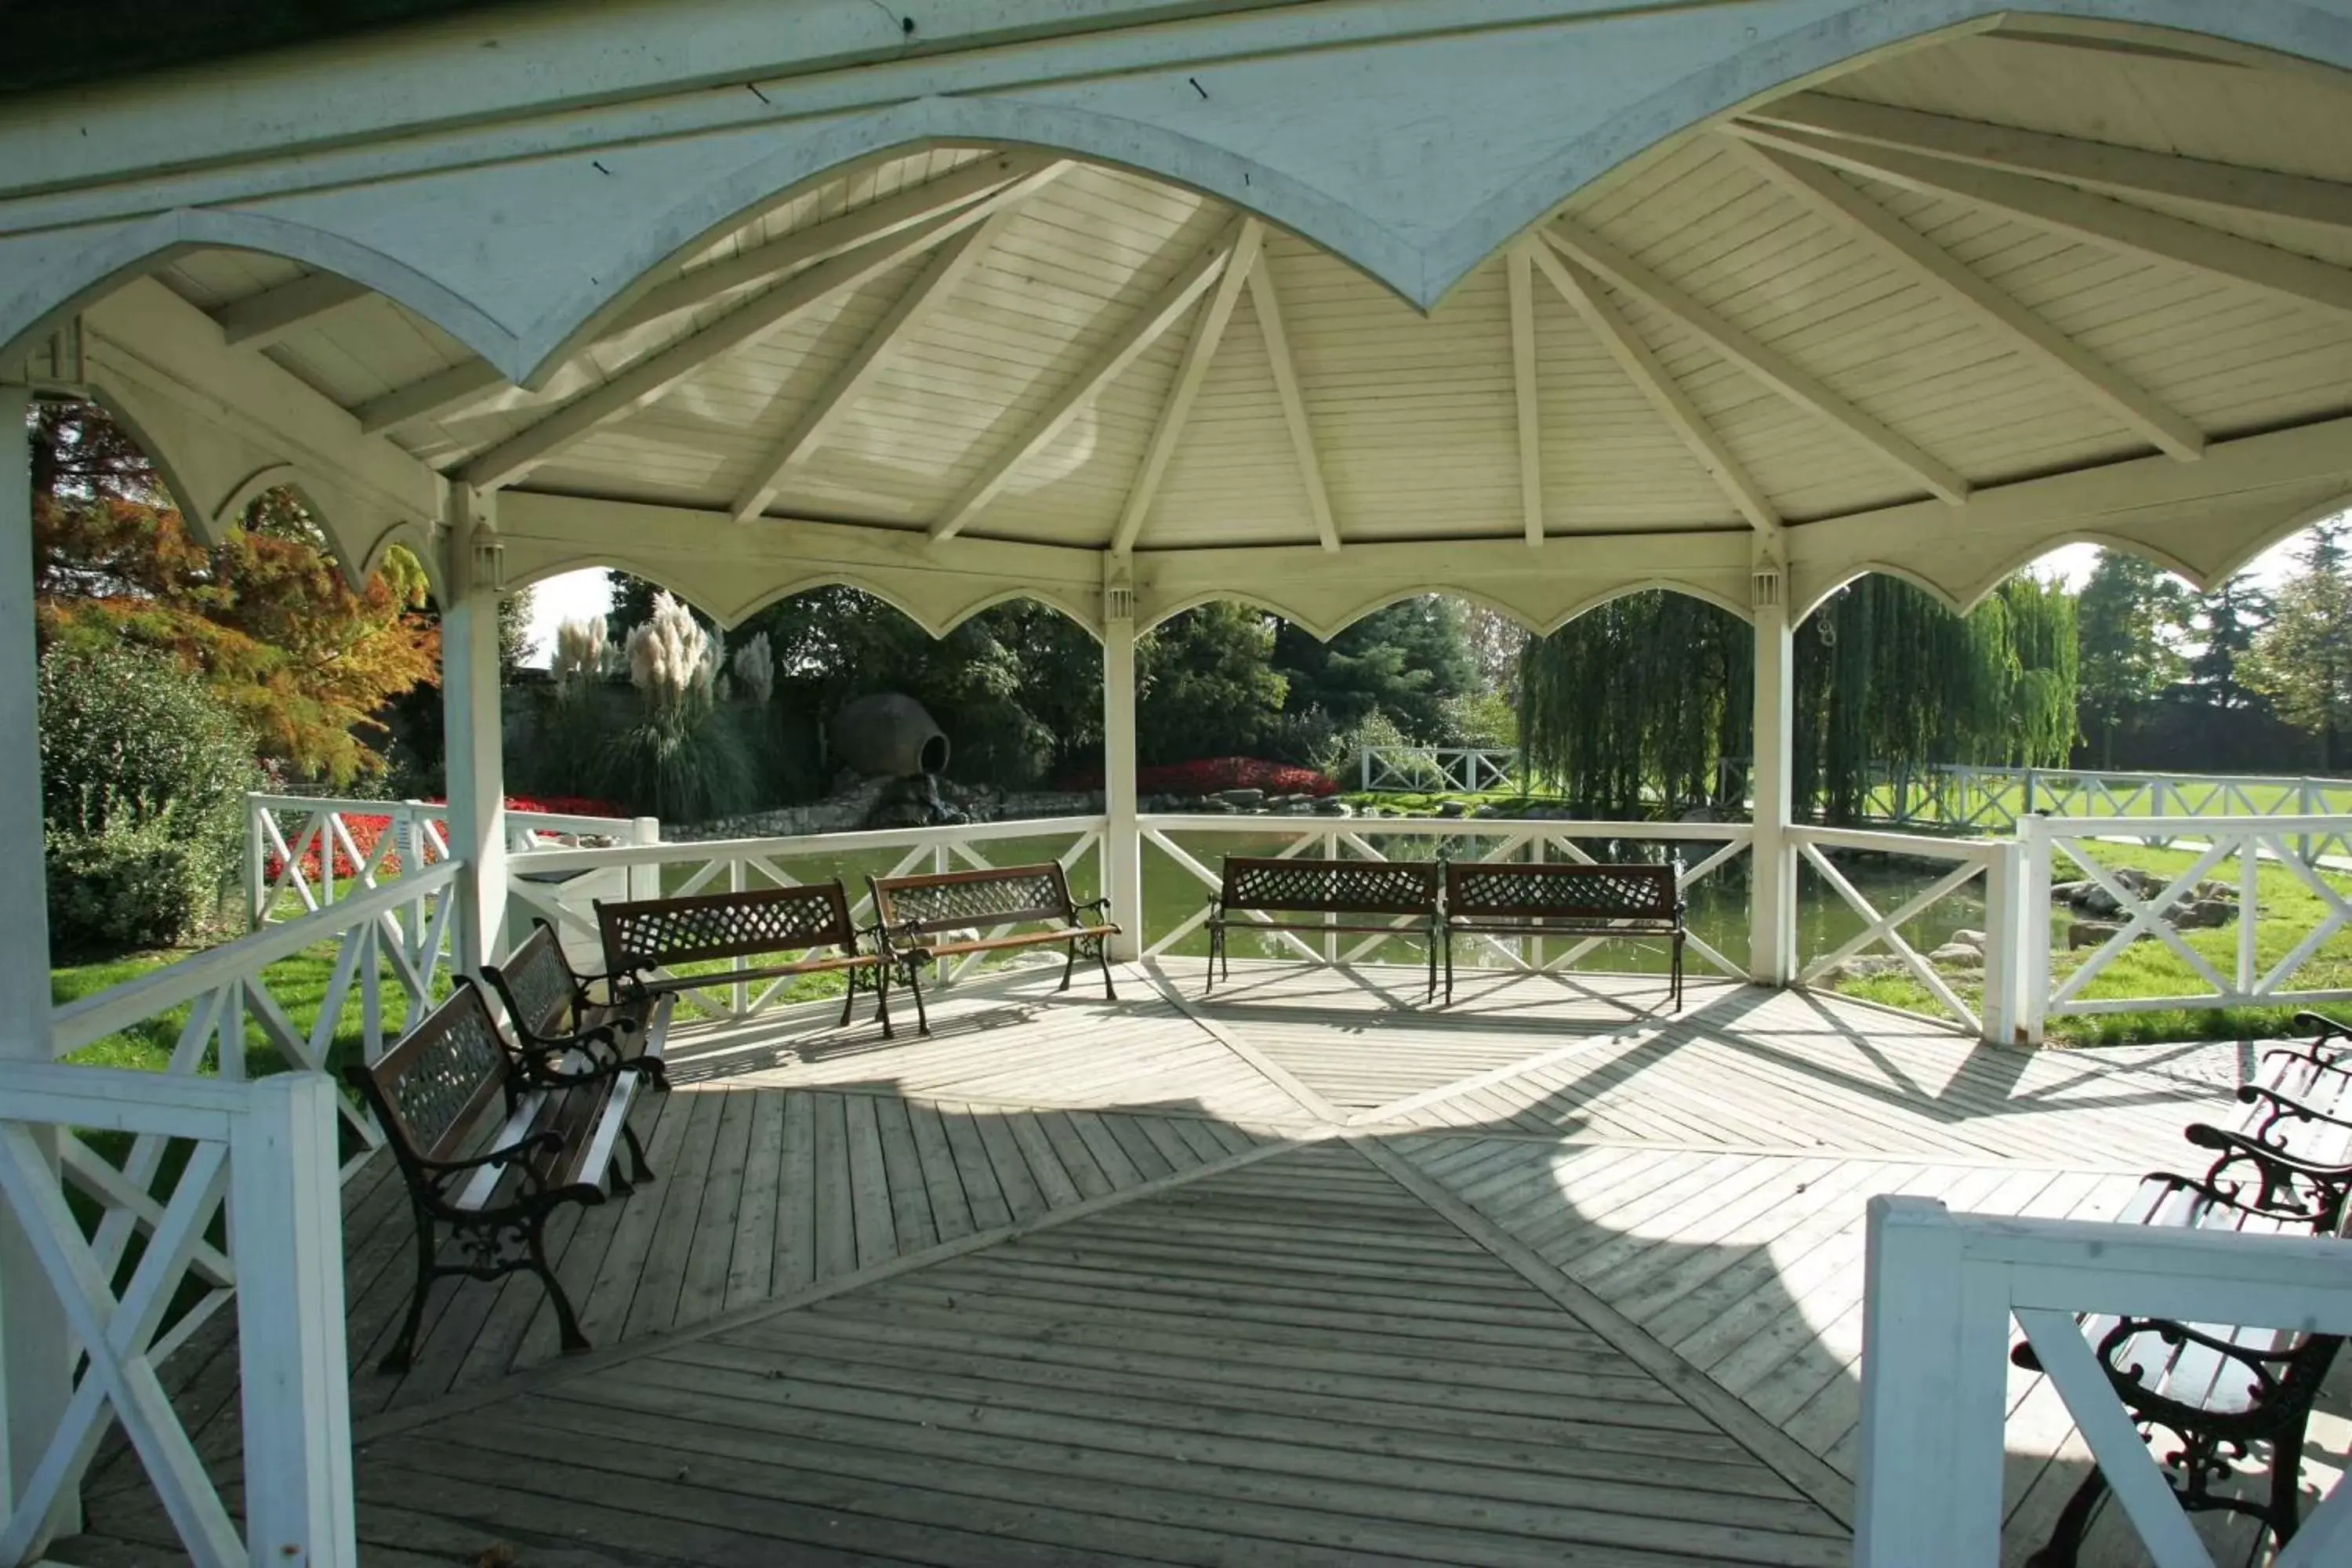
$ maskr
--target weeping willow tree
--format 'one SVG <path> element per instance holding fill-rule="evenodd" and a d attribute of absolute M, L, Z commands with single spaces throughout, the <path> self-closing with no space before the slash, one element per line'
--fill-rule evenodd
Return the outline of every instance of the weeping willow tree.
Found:
<path fill-rule="evenodd" d="M 1646 591 L 1612 599 L 1546 637 L 1528 639 L 1521 662 L 1521 747 L 1528 773 L 1554 781 L 1580 816 L 1639 818 L 1661 802 L 1675 806 L 1717 800 L 1719 760 L 1745 757 L 1750 751 L 1752 638 L 1746 623 L 1708 603 L 1667 591 Z"/>
<path fill-rule="evenodd" d="M 1895 578 L 1871 575 L 1840 589 L 1796 634 L 1793 787 L 1798 815 L 1838 822 L 1858 820 L 1872 776 L 1937 762 L 2063 765 L 2075 740 L 2076 644 L 2074 597 L 2058 584 L 2014 578 L 1966 617 L 1955 616 L 1927 595 Z M 1725 762 L 1749 754 L 1752 637 L 1743 622 L 1713 605 L 1664 590 L 1621 597 L 1528 644 L 1522 663 L 1521 738 L 1530 772 L 1553 781 L 1580 814 L 1631 816 L 1704 804 L 1727 805 Z"/>

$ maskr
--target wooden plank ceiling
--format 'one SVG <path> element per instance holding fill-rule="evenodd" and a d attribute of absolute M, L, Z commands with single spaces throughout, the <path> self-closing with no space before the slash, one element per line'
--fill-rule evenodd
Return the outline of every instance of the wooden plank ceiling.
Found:
<path fill-rule="evenodd" d="M 933 148 L 846 170 L 785 196 L 642 281 L 541 390 L 513 387 L 440 331 L 389 300 L 274 258 L 213 249 L 176 258 L 163 277 L 247 351 L 266 354 L 437 468 L 477 483 L 726 511 L 1122 550 L 1782 527 L 2160 452 L 2191 463 L 2208 441 L 2342 416 L 2352 397 L 2352 163 L 2340 87 L 2316 74 L 2021 23 L 1882 58 L 1684 137 L 1574 196 L 1423 316 L 1342 263 L 1221 203 L 1136 174 L 1021 149 Z"/>

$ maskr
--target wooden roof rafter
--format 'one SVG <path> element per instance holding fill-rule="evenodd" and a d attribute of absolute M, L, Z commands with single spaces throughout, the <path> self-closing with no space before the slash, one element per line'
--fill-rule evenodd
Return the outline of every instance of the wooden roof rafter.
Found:
<path fill-rule="evenodd" d="M 1263 253 L 1248 279 L 1254 310 L 1267 351 L 1274 379 L 1321 546 L 1326 552 L 1337 552 L 1342 543 L 1325 483 L 1323 470 L 1301 388 L 1290 341 L 1284 322 L 1278 290 Z"/>
<path fill-rule="evenodd" d="M 1645 267 L 1593 231 L 1564 216 L 1541 228 L 1542 237 L 1569 258 L 1693 331 L 1719 353 L 1789 401 L 1847 433 L 1935 496 L 1953 504 L 1966 500 L 1972 487 L 1958 472 L 1835 392 L 1780 352 L 1767 346 Z"/>
<path fill-rule="evenodd" d="M 912 257 L 948 241 L 1003 206 L 1019 202 L 1070 166 L 1057 161 L 969 205 L 866 241 L 816 263 L 612 376 L 604 383 L 465 464 L 461 477 L 480 489 L 511 483 L 598 428 L 651 403 L 711 360 L 751 343 L 837 294 L 863 286 Z"/>
<path fill-rule="evenodd" d="M 763 510 L 785 485 L 793 468 L 808 459 L 887 363 L 892 350 L 947 300 L 999 237 L 1016 208 L 1007 205 L 939 247 L 923 270 L 831 378 L 787 435 L 756 464 L 751 476 L 739 490 L 730 510 L 738 522 L 749 521 Z"/>
<path fill-rule="evenodd" d="M 2110 196 L 2171 198 L 2240 215 L 2352 228 L 2352 184 L 1949 116 L 1806 90 L 1748 111 L 1746 121 L 1820 136 L 1917 153 L 1981 168 L 2055 181 Z"/>
<path fill-rule="evenodd" d="M 1606 298 L 1598 279 L 1573 260 L 1541 248 L 1532 248 L 1531 260 L 1583 320 L 1592 332 L 1740 513 L 1759 534 L 1778 537 L 1785 525 L 1777 509 L 1635 330 Z"/>
<path fill-rule="evenodd" d="M 1836 168 L 1917 193 L 1953 198 L 2113 249 L 2199 271 L 2342 315 L 2352 315 L 2352 270 L 2228 232 L 2050 180 L 1742 121 L 1731 127 L 1739 136 Z"/>
<path fill-rule="evenodd" d="M 1116 379 L 1176 323 L 1228 268 L 1242 237 L 1243 223 L 1238 221 L 1201 251 L 1118 330 L 1077 374 L 950 501 L 929 529 L 934 542 L 955 537 L 1002 492 L 1020 466 L 1051 443 Z"/>
<path fill-rule="evenodd" d="M 2183 461 L 2201 457 L 2206 437 L 2191 420 L 2089 352 L 1828 169 L 1736 135 L 1725 139 L 1774 183 L 1843 230 L 1862 234 L 1916 277 L 1954 300 L 2011 345 L 2052 368 L 2066 382 L 2153 445 Z"/>
<path fill-rule="evenodd" d="M 1162 403 L 1143 462 L 1131 483 L 1110 542 L 1112 553 L 1123 555 L 1130 552 L 1148 516 L 1199 392 L 1247 281 L 1262 255 L 1264 224 L 1255 217 L 1244 217 L 1227 263 L 1188 341 L 1175 377 Z"/>

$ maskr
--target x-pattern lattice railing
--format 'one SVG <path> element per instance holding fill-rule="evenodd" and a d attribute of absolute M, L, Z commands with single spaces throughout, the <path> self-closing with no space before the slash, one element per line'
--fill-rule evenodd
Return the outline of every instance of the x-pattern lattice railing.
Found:
<path fill-rule="evenodd" d="M 373 1061 L 399 1029 L 386 1007 L 387 986 L 404 999 L 404 1016 L 413 1022 L 443 989 L 459 862 L 444 860 L 419 874 L 363 891 L 299 919 L 274 925 L 56 1009 L 51 1019 L 53 1048 L 61 1056 L 184 1008 L 166 1072 L 184 1078 L 210 1072 L 231 1080 L 246 1078 L 249 1027 L 295 1068 L 325 1072 L 354 998 L 359 1048 Z M 316 1001 L 287 1002 L 272 985 L 271 966 L 331 941 L 337 951 L 325 989 Z M 134 1187 L 152 1180 L 164 1155 L 162 1140 L 136 1142 L 124 1173 Z M 375 1148 L 380 1135 L 362 1110 L 346 1100 L 341 1112 L 367 1148 Z M 121 1219 L 110 1215 L 119 1255 Z"/>
<path fill-rule="evenodd" d="M 1470 793 L 1515 788 L 1518 778 L 1519 756 L 1516 749 L 1421 746 L 1365 747 L 1360 759 L 1360 788 L 1373 792 L 1405 792 L 1444 790 Z"/>
<path fill-rule="evenodd" d="M 2352 899 L 2299 852 L 2304 839 L 2342 833 L 2343 817 L 2212 818 L 2199 824 L 2200 845 L 2185 868 L 2168 877 L 2153 893 L 2142 894 L 2092 847 L 2098 840 L 2138 837 L 2153 819 L 2138 818 L 2095 824 L 2032 820 L 2022 827 L 2033 887 L 2043 903 L 2053 881 L 2081 876 L 2113 898 L 2119 914 L 2117 929 L 2061 981 L 2046 963 L 2037 973 L 2036 1016 L 2247 1005 L 2300 1005 L 2352 998 L 2352 989 L 2292 986 L 2314 955 L 2352 920 Z M 2156 996 L 2094 996 L 2089 994 L 2135 942 L 2157 939 L 2210 989 L 2202 993 Z M 2266 967 L 2261 955 L 2262 873 L 2265 864 L 2294 879 L 2320 906 L 2321 915 Z M 2179 917 L 2200 900 L 2200 888 L 2223 877 L 2234 881 L 2235 905 L 2227 921 L 2231 948 L 2227 972 L 2185 936 Z"/>
<path fill-rule="evenodd" d="M 1994 841 L 1951 839 L 1871 831 L 1798 827 L 1789 833 L 1801 858 L 1863 923 L 1860 930 L 1801 967 L 1796 983 L 1809 986 L 1852 959 L 1877 946 L 1895 957 L 1947 1013 L 1973 1032 L 1982 1032 L 1982 1021 L 1942 973 L 1904 937 L 1903 928 L 1969 884 L 1990 875 L 2003 847 Z M 1882 912 L 1829 858 L 1829 852 L 1842 849 L 1899 854 L 1909 858 L 1953 863 L 1953 868 L 1886 912 Z M 2000 921 L 1989 913 L 1988 963 L 1996 967 L 2002 959 L 1995 931 Z M 1988 892 L 1988 911 L 1996 910 L 2000 902 Z M 1989 986 L 1998 976 L 1988 973 Z"/>
<path fill-rule="evenodd" d="M 1236 819 L 1226 816 L 1154 816 L 1141 818 L 1144 839 L 1205 889 L 1200 908 L 1148 943 L 1143 956 L 1160 957 L 1202 928 L 1207 918 L 1206 896 L 1221 887 L 1221 875 L 1176 836 L 1248 837 L 1251 854 L 1381 860 L 1409 856 L 1492 862 L 1549 858 L 1589 865 L 1596 859 L 1583 846 L 1599 839 L 1713 847 L 1682 872 L 1681 886 L 1687 890 L 1748 850 L 1754 833 L 1747 824 L 1625 823 L 1495 819 Z M 1553 949 L 1542 939 L 1481 936 L 1481 951 L 1514 969 L 1548 973 L 1570 967 L 1610 938 L 1576 939 Z M 1319 950 L 1298 932 L 1268 930 L 1264 935 L 1295 955 L 1314 963 L 1360 963 L 1391 941 L 1423 935 L 1422 929 L 1403 920 L 1394 936 L 1374 933 L 1343 946 L 1339 932 L 1326 934 Z M 1685 940 L 1691 952 L 1730 977 L 1741 977 L 1741 972 L 1710 944 L 1692 934 Z M 1268 918 L 1244 910 L 1261 925 Z"/>
<path fill-rule="evenodd" d="M 121 1425 L 191 1560 L 208 1568 L 262 1562 L 333 1563 L 354 1562 L 336 1124 L 341 1096 L 324 1074 L 284 1074 L 256 1083 L 117 1069 L 0 1061 L 0 1193 L 28 1240 L 81 1358 L 69 1400 L 0 1526 L 0 1563 L 29 1562 L 62 1501 L 72 1498 L 111 1422 Z M 244 1534 L 218 1494 L 157 1373 L 162 1363 L 232 1298 L 236 1303 L 245 1447 Z M 141 1147 L 177 1143 L 189 1152 L 174 1176 L 115 1167 L 82 1139 L 85 1128 L 131 1134 Z M 68 1186 L 98 1204 L 102 1218 L 87 1231 L 67 1201 Z M 134 1266 L 124 1256 L 134 1232 L 142 1245 Z"/>
<path fill-rule="evenodd" d="M 2000 1561 L 2011 1319 L 2022 1328 L 2156 1568 L 2213 1568 L 2213 1561 L 2075 1321 L 2077 1312 L 2352 1334 L 2352 1281 L 2339 1240 L 1957 1214 L 1932 1199 L 1883 1195 L 1871 1200 L 1868 1219 L 1860 1466 L 1855 1557 L 1856 1568 L 1971 1568 Z M 2352 1560 L 2352 1489 L 2338 1485 L 2274 1560 L 2273 1568 L 2316 1568 Z"/>
<path fill-rule="evenodd" d="M 2214 816 L 2318 816 L 2352 810 L 2352 781 L 2299 776 L 2200 774 L 2007 767 L 1972 764 L 1937 764 L 1878 771 L 1865 784 L 1862 801 L 1864 820 L 1885 825 L 2009 834 L 2026 816 L 2040 815 L 2092 822 L 2127 817 L 2168 819 L 2134 837 L 2158 847 L 2202 837 L 2201 830 L 2179 819 Z M 2340 831 L 2298 836 L 2295 848 L 2303 858 L 2352 853 L 2352 837 Z"/>
<path fill-rule="evenodd" d="M 401 876 L 449 859 L 445 805 L 423 801 L 247 795 L 245 872 L 248 921 L 254 927 L 314 912 Z M 637 820 L 539 812 L 508 812 L 508 847 L 525 852 L 551 842 L 590 837 L 626 839 L 643 833 L 646 825 Z"/>
<path fill-rule="evenodd" d="M 853 924 L 865 928 L 875 917 L 864 878 L 1030 862 L 1047 858 L 1042 847 L 1049 845 L 1066 872 L 1079 866 L 1101 844 L 1104 818 L 1091 816 L 766 838 L 629 846 L 590 849 L 553 848 L 518 854 L 509 860 L 511 891 L 517 900 L 547 918 L 583 956 L 594 953 L 599 934 L 592 900 L 630 898 L 678 897 L 844 878 L 851 899 Z M 791 977 L 756 984 L 731 977 L 758 962 L 738 959 L 714 970 L 689 993 L 704 1009 L 733 1020 L 751 1016 L 779 1001 Z M 974 952 L 947 970 L 950 983 L 967 973 L 986 956 Z M 999 936 L 1013 928 L 1003 925 L 987 933 Z"/>

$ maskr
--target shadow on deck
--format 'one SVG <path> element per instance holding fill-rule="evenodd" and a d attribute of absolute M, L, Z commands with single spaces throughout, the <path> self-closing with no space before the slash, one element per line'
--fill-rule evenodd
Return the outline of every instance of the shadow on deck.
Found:
<path fill-rule="evenodd" d="M 2227 1113 L 2233 1047 L 2070 1055 L 1990 1048 L 1932 1026 L 1830 998 L 1695 983 L 1681 1017 L 1653 1017 L 1664 987 L 1644 976 L 1476 977 L 1449 1008 L 1424 1006 L 1417 971 L 1264 964 L 1202 1000 L 1195 972 L 1129 967 L 1116 1005 L 1045 969 L 1000 973 L 934 1003 L 935 1034 L 887 1042 L 822 1003 L 678 1035 L 672 1095 L 648 1099 L 639 1120 L 659 1182 L 562 1222 L 557 1264 L 598 1350 L 566 1360 L 529 1277 L 437 1294 L 415 1365 L 398 1378 L 372 1370 L 408 1289 L 409 1223 L 398 1181 L 377 1160 L 346 1189 L 348 1295 L 362 1542 L 372 1561 L 468 1563 L 504 1542 L 520 1563 L 1844 1563 L 1857 1437 L 1863 1205 L 1881 1191 L 1938 1196 L 1956 1208 L 2063 1217 L 2112 1215 L 2145 1169 L 2182 1160 L 2181 1126 Z M 2013 1559 L 2039 1540 L 2088 1462 L 2053 1393 L 2015 1373 L 2008 1471 Z M 206 1461 L 233 1474 L 237 1443 L 235 1348 L 226 1330 L 182 1353 L 174 1398 Z M 119 1456 L 96 1478 L 79 1563 L 140 1560 L 172 1539 L 132 1460 Z M 2113 1540 L 2085 1563 L 2135 1560 Z"/>

